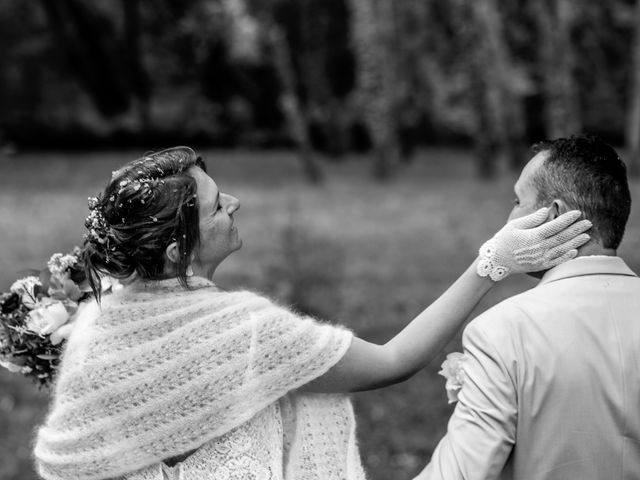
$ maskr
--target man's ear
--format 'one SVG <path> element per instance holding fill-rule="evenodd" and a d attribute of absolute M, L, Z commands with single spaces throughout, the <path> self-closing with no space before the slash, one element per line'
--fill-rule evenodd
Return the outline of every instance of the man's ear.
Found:
<path fill-rule="evenodd" d="M 166 257 L 168 261 L 172 262 L 173 264 L 177 264 L 180 258 L 178 246 L 177 242 L 172 242 L 166 247 L 165 252 L 165 257 Z"/>
<path fill-rule="evenodd" d="M 548 221 L 553 220 L 569 210 L 566 204 L 563 200 L 559 199 L 554 199 L 549 207 Z"/>

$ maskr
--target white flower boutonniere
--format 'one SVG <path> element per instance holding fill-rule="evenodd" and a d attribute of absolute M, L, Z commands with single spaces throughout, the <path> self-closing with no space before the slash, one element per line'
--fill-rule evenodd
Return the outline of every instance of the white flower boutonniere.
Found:
<path fill-rule="evenodd" d="M 458 352 L 454 352 L 447 355 L 446 360 L 442 363 L 441 368 L 438 374 L 446 378 L 446 382 L 445 387 L 449 404 L 458 401 L 458 395 L 463 385 L 465 376 L 463 367 L 463 363 L 466 359 L 465 354 Z"/>

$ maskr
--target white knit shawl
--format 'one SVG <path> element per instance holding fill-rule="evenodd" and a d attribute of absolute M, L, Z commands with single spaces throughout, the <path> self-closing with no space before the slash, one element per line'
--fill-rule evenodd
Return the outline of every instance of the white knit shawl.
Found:
<path fill-rule="evenodd" d="M 79 319 L 65 349 L 48 418 L 38 432 L 34 453 L 39 474 L 47 480 L 96 480 L 120 476 L 192 450 L 240 425 L 289 392 L 326 372 L 343 356 L 353 337 L 348 330 L 301 317 L 249 291 L 222 292 L 207 280 L 194 277 L 190 281 L 193 290 L 185 290 L 175 281 L 135 282 L 119 292 L 103 299 L 102 309 Z M 349 435 L 348 444 L 330 446 L 344 454 L 339 466 L 341 478 L 354 478 L 347 471 L 361 468 L 353 434 Z M 336 395 L 326 396 L 317 394 L 292 404 L 311 405 L 311 411 L 299 413 L 313 417 L 314 407 L 321 416 L 323 398 L 335 400 Z M 304 453 L 319 466 L 328 467 L 321 450 Z M 342 395 L 349 418 L 343 420 L 353 425 L 350 401 Z M 308 448 L 293 445 L 291 455 Z"/>

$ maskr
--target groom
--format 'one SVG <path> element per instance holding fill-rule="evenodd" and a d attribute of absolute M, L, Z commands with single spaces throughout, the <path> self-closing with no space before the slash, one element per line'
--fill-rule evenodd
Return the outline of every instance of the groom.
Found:
<path fill-rule="evenodd" d="M 551 205 L 550 218 L 571 209 L 580 209 L 593 224 L 590 242 L 580 249 L 578 257 L 539 275 L 540 283 L 533 289 L 500 303 L 470 323 L 463 335 L 465 380 L 446 435 L 437 446 L 430 463 L 416 480 L 457 479 L 579 480 L 640 479 L 640 280 L 615 253 L 624 233 L 631 203 L 624 165 L 610 146 L 592 137 L 573 137 L 537 144 L 535 155 L 524 168 L 515 186 L 516 201 L 510 219 L 530 213 L 542 206 Z"/>

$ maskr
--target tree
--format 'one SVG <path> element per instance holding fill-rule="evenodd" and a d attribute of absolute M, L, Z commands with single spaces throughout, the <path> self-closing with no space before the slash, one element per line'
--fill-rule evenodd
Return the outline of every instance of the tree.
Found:
<path fill-rule="evenodd" d="M 114 26 L 108 19 L 81 0 L 42 0 L 41 4 L 46 12 L 50 27 L 61 51 L 65 54 L 67 66 L 93 101 L 97 109 L 105 116 L 114 116 L 127 111 L 130 106 L 130 93 L 126 71 L 119 61 L 120 53 L 114 37 Z"/>
<path fill-rule="evenodd" d="M 545 121 L 547 128 L 547 137 L 552 138 L 563 137 L 580 132 L 582 128 L 579 93 L 574 77 L 574 71 L 576 64 L 576 58 L 574 44 L 572 38 L 572 31 L 578 19 L 577 5 L 571 0 L 537 0 L 530 3 L 533 10 L 538 32 L 539 54 L 539 67 L 542 74 L 542 87 L 545 105 Z"/>
<path fill-rule="evenodd" d="M 418 0 L 406 0 L 395 3 L 395 39 L 394 46 L 395 88 L 395 122 L 401 162 L 410 163 L 418 143 L 427 132 L 420 132 L 420 125 L 427 111 L 431 110 L 431 98 L 439 85 L 435 78 L 441 70 L 434 57 L 433 50 L 435 46 L 431 42 L 440 44 L 447 42 L 437 30 L 438 26 L 432 17 L 431 9 L 432 1 Z"/>
<path fill-rule="evenodd" d="M 299 96 L 308 115 L 312 142 L 315 148 L 337 158 L 349 149 L 348 127 L 352 119 L 350 104 L 350 95 L 355 85 L 353 55 L 349 46 L 349 16 L 344 0 L 286 0 L 280 2 L 275 13 L 276 20 L 285 34 L 291 53 L 292 65 L 296 73 Z"/>
<path fill-rule="evenodd" d="M 496 0 L 480 0 L 471 3 L 478 36 L 473 63 L 472 85 L 477 121 L 475 140 L 479 163 L 479 174 L 484 177 L 492 177 L 495 173 L 498 147 L 508 157 L 510 166 L 515 170 L 520 169 L 524 161 L 524 142 L 525 129 L 522 93 L 522 72 L 514 66 L 504 33 L 504 20 L 500 14 Z"/>
<path fill-rule="evenodd" d="M 309 117 L 308 112 L 300 97 L 299 81 L 293 64 L 291 49 L 285 33 L 274 17 L 274 12 L 278 2 L 254 6 L 254 12 L 250 12 L 247 4 L 242 0 L 225 0 L 225 6 L 233 21 L 237 24 L 235 30 L 240 33 L 243 28 L 237 28 L 240 22 L 251 22 L 255 25 L 254 29 L 257 35 L 262 34 L 267 46 L 268 57 L 276 72 L 280 83 L 279 103 L 285 118 L 286 127 L 290 137 L 296 147 L 306 177 L 313 183 L 320 183 L 324 177 L 310 141 L 309 132 Z"/>
<path fill-rule="evenodd" d="M 627 113 L 626 132 L 626 138 L 627 150 L 630 158 L 629 163 L 629 171 L 631 175 L 636 176 L 640 175 L 640 2 L 637 2 L 634 14 L 635 19 L 633 37 L 631 66 L 632 64 L 631 77 L 631 84 L 629 90 L 629 109 Z"/>
<path fill-rule="evenodd" d="M 374 151 L 373 173 L 376 178 L 383 179 L 390 175 L 393 165 L 398 162 L 399 150 L 397 135 L 397 127 L 396 66 L 393 41 L 394 33 L 394 0 L 349 0 L 354 50 L 356 57 L 358 93 L 361 99 L 360 104 Z"/>
<path fill-rule="evenodd" d="M 322 172 L 315 157 L 309 138 L 309 126 L 308 117 L 299 100 L 297 93 L 295 74 L 291 62 L 291 54 L 283 34 L 277 25 L 271 24 L 268 31 L 270 45 L 276 68 L 281 81 L 282 91 L 280 98 L 282 108 L 285 115 L 290 135 L 295 143 L 307 178 L 313 183 L 319 183 L 322 179 Z"/>
<path fill-rule="evenodd" d="M 129 82 L 131 87 L 131 91 L 137 102 L 137 106 L 139 118 L 139 122 L 143 130 L 148 130 L 151 122 L 150 112 L 151 80 L 143 64 L 141 49 L 141 25 L 140 0 L 121 0 L 122 10 L 124 14 L 123 43 L 122 49 L 126 56 L 126 67 L 129 73 Z"/>

